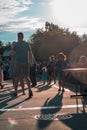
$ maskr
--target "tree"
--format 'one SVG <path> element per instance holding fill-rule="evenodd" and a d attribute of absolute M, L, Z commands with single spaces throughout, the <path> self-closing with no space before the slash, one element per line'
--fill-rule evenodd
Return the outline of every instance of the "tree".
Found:
<path fill-rule="evenodd" d="M 4 46 L 3 42 L 0 40 L 0 48 Z"/>
<path fill-rule="evenodd" d="M 66 54 L 68 55 L 72 50 L 72 49 L 80 44 L 80 37 L 74 32 L 71 33 L 67 27 L 67 29 L 63 28 L 65 29 L 58 27 L 60 26 L 55 25 L 52 23 L 46 22 L 45 25 L 45 30 L 41 29 L 39 29 L 31 36 L 30 43 L 32 43 L 31 46 L 34 53 L 36 59 L 43 60 L 48 60 L 49 56 L 54 54 L 55 56 L 58 52 L 62 51 Z"/>

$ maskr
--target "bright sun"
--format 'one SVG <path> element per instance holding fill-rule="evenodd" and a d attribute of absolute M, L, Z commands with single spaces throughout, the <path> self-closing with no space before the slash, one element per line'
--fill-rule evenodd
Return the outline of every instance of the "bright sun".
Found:
<path fill-rule="evenodd" d="M 83 26 L 85 23 L 86 25 L 87 19 L 86 15 L 87 9 L 87 1 L 85 0 L 53 0 L 50 5 L 51 9 L 51 14 L 54 19 L 62 24 L 67 26 L 67 25 L 72 27 L 76 26 L 80 26 L 78 25 Z"/>

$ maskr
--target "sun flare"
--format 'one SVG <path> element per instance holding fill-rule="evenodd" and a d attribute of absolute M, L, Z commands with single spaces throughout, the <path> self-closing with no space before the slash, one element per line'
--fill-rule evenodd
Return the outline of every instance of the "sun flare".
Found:
<path fill-rule="evenodd" d="M 87 9 L 86 5 L 87 1 L 85 0 L 53 0 L 50 5 L 51 10 L 51 14 L 55 20 L 59 22 L 64 25 L 67 25 L 72 27 L 75 26 L 80 26 L 78 25 L 84 26 L 82 25 L 86 24 L 87 20 L 86 15 Z"/>

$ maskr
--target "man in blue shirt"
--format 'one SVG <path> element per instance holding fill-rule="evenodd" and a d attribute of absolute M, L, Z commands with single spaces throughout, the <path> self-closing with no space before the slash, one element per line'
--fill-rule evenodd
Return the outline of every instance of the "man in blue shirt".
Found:
<path fill-rule="evenodd" d="M 28 44 L 29 43 L 27 43 L 24 41 L 23 40 L 24 36 L 22 32 L 19 32 L 18 35 L 18 41 L 14 44 L 13 49 L 13 51 L 15 55 L 15 75 L 14 73 L 15 77 L 14 85 L 15 91 L 15 96 L 17 96 L 17 89 L 19 80 L 21 79 L 22 82 L 25 77 L 26 81 L 26 82 L 28 86 L 29 92 L 29 97 L 30 99 L 33 95 L 30 84 L 29 71 L 30 65 L 32 65 L 32 52 Z"/>

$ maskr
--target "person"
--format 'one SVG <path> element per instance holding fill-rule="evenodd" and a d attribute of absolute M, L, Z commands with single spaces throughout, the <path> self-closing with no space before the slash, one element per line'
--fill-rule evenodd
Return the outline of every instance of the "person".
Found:
<path fill-rule="evenodd" d="M 82 66 L 82 68 L 87 67 L 87 57 L 85 55 L 81 55 L 78 61 L 77 66 L 81 68 Z"/>
<path fill-rule="evenodd" d="M 87 57 L 85 55 L 81 55 L 78 60 L 77 65 L 78 68 L 87 68 Z M 78 79 L 85 84 L 87 84 L 87 72 L 82 73 L 84 72 L 79 72 L 81 73 L 74 75 L 77 76 Z"/>
<path fill-rule="evenodd" d="M 48 68 L 44 67 L 42 69 L 41 81 L 43 82 L 43 86 L 47 80 L 47 69 Z"/>
<path fill-rule="evenodd" d="M 9 54 L 11 58 L 10 62 L 9 73 L 10 79 L 12 79 L 13 86 L 14 85 L 15 77 L 15 54 L 12 54 L 13 47 L 15 43 L 14 41 L 11 47 L 11 52 L 10 50 Z M 20 77 L 19 79 L 21 87 L 22 87 L 23 95 L 25 95 L 24 87 L 24 83 L 23 78 Z"/>
<path fill-rule="evenodd" d="M 32 92 L 30 84 L 29 69 L 30 65 L 32 65 L 32 51 L 31 51 L 29 46 L 28 43 L 23 40 L 24 38 L 24 34 L 21 32 L 20 31 L 17 35 L 18 37 L 18 41 L 14 44 L 13 49 L 13 54 L 15 54 L 15 72 L 14 76 L 15 74 L 14 87 L 15 91 L 14 95 L 17 96 L 17 91 L 18 83 L 21 77 L 22 82 L 23 80 L 24 79 L 25 79 L 28 86 L 29 93 L 29 97 L 30 99 L 33 95 L 33 92 Z"/>
<path fill-rule="evenodd" d="M 34 62 L 31 67 L 30 65 L 30 78 L 32 85 L 30 86 L 35 87 L 37 85 L 36 76 L 36 64 Z"/>
<path fill-rule="evenodd" d="M 2 83 L 4 79 L 4 72 L 3 74 L 4 67 L 3 63 L 0 63 L 0 85 L 2 90 L 3 88 L 3 84 Z"/>
<path fill-rule="evenodd" d="M 62 92 L 66 91 L 64 89 L 64 82 L 65 78 L 64 80 L 65 76 L 63 69 L 65 69 L 67 65 L 66 59 L 66 55 L 62 52 L 59 52 L 57 56 L 56 69 L 57 73 L 57 77 L 59 85 L 59 87 L 58 91 L 61 91 L 61 86 L 62 88 Z"/>
<path fill-rule="evenodd" d="M 47 66 L 48 74 L 47 79 L 48 77 L 48 85 L 50 85 L 53 79 L 55 84 L 55 56 L 53 55 L 49 57 L 49 60 Z"/>
<path fill-rule="evenodd" d="M 16 43 L 14 42 L 13 41 L 10 52 L 9 53 L 10 57 L 11 57 L 9 70 L 9 74 L 11 79 L 12 79 L 12 83 L 14 84 L 15 76 L 14 78 L 15 68 L 15 54 L 12 53 L 13 47 L 13 45 Z"/>

